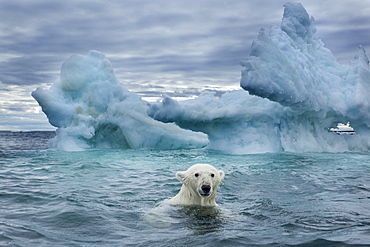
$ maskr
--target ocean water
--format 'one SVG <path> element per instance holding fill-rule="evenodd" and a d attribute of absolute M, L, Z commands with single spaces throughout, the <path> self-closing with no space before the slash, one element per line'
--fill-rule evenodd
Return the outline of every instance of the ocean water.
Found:
<path fill-rule="evenodd" d="M 175 150 L 169 151 L 147 150 L 92 150 L 80 152 L 70 152 L 47 150 L 47 141 L 55 135 L 51 132 L 0 132 L 0 246 L 352 246 L 370 246 L 370 153 L 285 153 L 242 155 L 229 155 L 203 150 Z M 225 171 L 226 177 L 217 194 L 218 208 L 184 207 L 168 207 L 166 213 L 150 220 L 146 215 L 158 207 L 162 201 L 175 195 L 181 186 L 175 177 L 175 171 L 184 170 L 196 163 L 209 163 Z M 160 224 L 162 215 L 167 224 Z"/>

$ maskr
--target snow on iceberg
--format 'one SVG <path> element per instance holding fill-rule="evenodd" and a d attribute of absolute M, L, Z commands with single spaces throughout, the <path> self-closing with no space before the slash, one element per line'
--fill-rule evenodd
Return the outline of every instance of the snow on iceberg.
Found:
<path fill-rule="evenodd" d="M 87 56 L 77 55 L 71 57 L 63 63 L 59 80 L 55 82 L 49 90 L 39 88 L 31 94 L 38 102 L 52 125 L 58 128 L 56 138 L 51 142 L 51 147 L 63 150 L 81 150 L 89 148 L 139 148 L 162 149 L 197 148 L 203 147 L 208 144 L 208 137 L 204 134 L 182 129 L 172 123 L 163 123 L 150 118 L 147 114 L 148 106 L 135 94 L 130 92 L 119 83 L 114 74 L 111 64 L 102 53 L 95 51 L 90 51 Z"/>
<path fill-rule="evenodd" d="M 227 93 L 218 99 L 208 94 L 200 95 L 197 99 L 178 102 L 166 97 L 160 102 L 151 104 L 149 115 L 155 119 L 167 122 L 175 122 L 181 127 L 204 132 L 208 134 L 210 141 L 208 148 L 236 154 L 266 152 L 278 152 L 282 151 L 303 152 L 307 151 L 319 152 L 366 151 L 370 148 L 370 75 L 369 62 L 364 49 L 360 46 L 359 51 L 354 60 L 347 66 L 339 64 L 331 52 L 316 35 L 314 19 L 310 17 L 302 5 L 298 3 L 286 3 L 283 18 L 280 28 L 274 25 L 267 31 L 261 29 L 257 39 L 253 42 L 249 59 L 240 63 L 246 68 L 242 71 L 241 87 L 249 92 L 236 91 Z M 348 137 L 335 135 L 327 130 L 341 122 L 351 122 L 358 135 Z"/>

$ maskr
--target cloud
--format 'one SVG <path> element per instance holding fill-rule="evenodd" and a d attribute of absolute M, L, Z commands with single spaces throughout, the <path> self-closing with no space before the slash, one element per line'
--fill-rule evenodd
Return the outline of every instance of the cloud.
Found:
<path fill-rule="evenodd" d="M 56 2 L 40 1 L 13 1 L 9 3 L 1 3 L 1 13 L 3 20 L 2 30 L 3 36 L 0 42 L 2 52 L 10 52 L 20 56 L 2 63 L 7 75 L 2 77 L 2 82 L 6 84 L 37 84 L 48 80 L 47 73 L 43 73 L 34 68 L 40 66 L 41 71 L 48 71 L 47 66 L 53 73 L 68 56 L 78 53 L 84 54 L 91 49 L 96 49 L 108 55 L 121 54 L 128 62 L 124 64 L 127 68 L 135 68 L 139 66 L 156 69 L 160 67 L 161 72 L 195 71 L 202 70 L 202 66 L 208 66 L 218 60 L 221 66 L 221 58 L 213 58 L 211 54 L 221 54 L 216 49 L 225 48 L 228 44 L 231 50 L 235 42 L 240 43 L 244 35 L 239 31 L 247 21 L 247 15 L 235 16 L 235 9 L 238 5 L 247 12 L 249 4 L 241 2 L 232 3 L 225 1 L 206 2 L 192 1 L 158 1 L 154 2 L 142 1 L 70 1 Z M 224 54 L 230 56 L 225 49 Z"/>
<path fill-rule="evenodd" d="M 204 1 L 186 0 L 171 1 L 167 0 L 148 1 L 140 0 L 110 0 L 106 1 L 70 0 L 59 1 L 39 0 L 16 0 L 0 2 L 0 79 L 3 88 L 12 85 L 13 94 L 24 95 L 19 89 L 23 84 L 30 92 L 40 85 L 51 85 L 58 77 L 62 63 L 70 56 L 76 54 L 85 54 L 90 50 L 102 51 L 112 63 L 117 76 L 124 86 L 147 98 L 154 99 L 165 93 L 185 98 L 196 95 L 203 90 L 231 90 L 239 87 L 240 73 L 241 68 L 239 62 L 248 57 L 251 43 L 257 36 L 260 28 L 267 28 L 272 24 L 279 25 L 282 17 L 284 0 L 255 0 L 251 1 L 237 0 L 208 0 Z M 345 0 L 339 2 L 335 0 L 301 0 L 309 14 L 315 17 L 319 36 L 341 62 L 346 63 L 354 57 L 360 44 L 370 51 L 370 22 L 368 14 L 370 10 L 366 1 L 356 0 Z"/>
<path fill-rule="evenodd" d="M 51 126 L 48 122 L 46 117 L 41 111 L 41 109 L 32 97 L 31 98 L 30 92 L 34 86 L 20 85 L 5 85 L 0 83 L 0 130 L 51 130 L 56 128 Z M 45 86 L 44 84 L 41 85 Z"/>

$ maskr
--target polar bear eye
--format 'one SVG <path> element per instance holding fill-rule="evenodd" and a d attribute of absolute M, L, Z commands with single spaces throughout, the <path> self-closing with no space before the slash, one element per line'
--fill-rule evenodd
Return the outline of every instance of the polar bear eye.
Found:
<path fill-rule="evenodd" d="M 212 172 L 211 175 L 212 179 L 214 176 L 214 174 Z"/>
<path fill-rule="evenodd" d="M 199 173 L 195 173 L 195 177 L 198 177 L 199 175 Z"/>

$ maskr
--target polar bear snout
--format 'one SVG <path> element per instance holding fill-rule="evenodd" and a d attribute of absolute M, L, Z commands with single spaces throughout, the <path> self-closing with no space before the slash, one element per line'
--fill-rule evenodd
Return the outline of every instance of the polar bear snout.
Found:
<path fill-rule="evenodd" d="M 207 197 L 211 195 L 212 191 L 212 187 L 211 186 L 207 184 L 203 184 L 201 187 L 200 191 L 199 189 L 199 194 L 203 197 Z"/>

